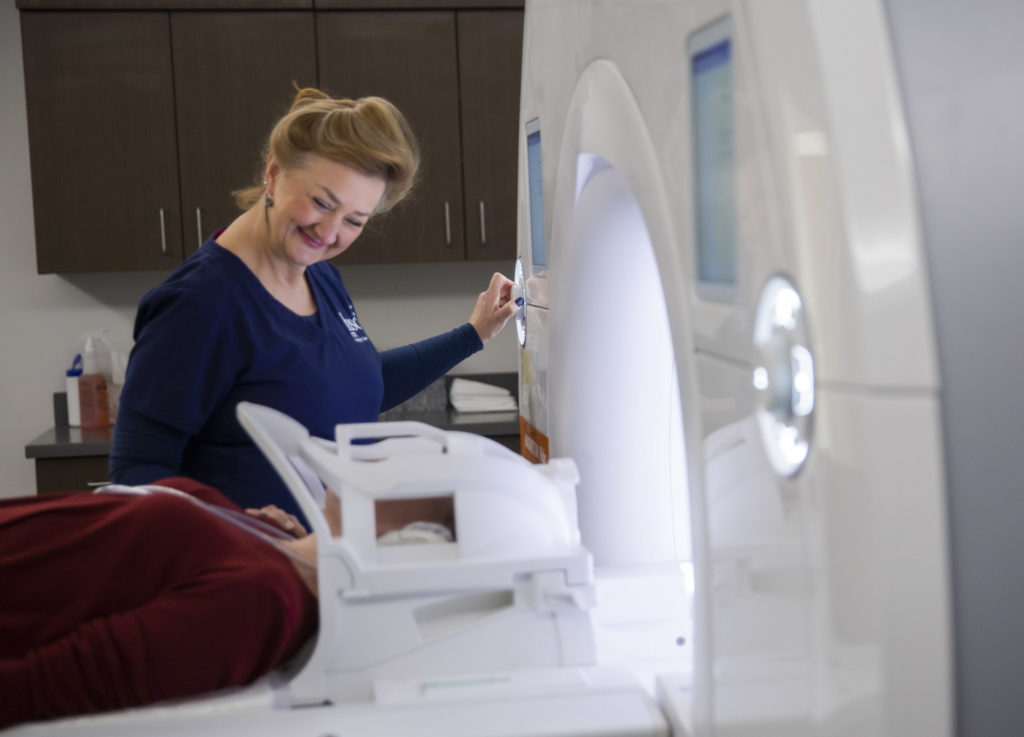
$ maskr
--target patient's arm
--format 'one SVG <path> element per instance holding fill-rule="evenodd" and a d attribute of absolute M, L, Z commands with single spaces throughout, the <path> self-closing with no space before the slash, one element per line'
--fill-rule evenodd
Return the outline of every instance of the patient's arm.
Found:
<path fill-rule="evenodd" d="M 289 560 L 270 546 L 201 507 L 171 494 L 132 496 L 78 494 L 47 500 L 26 499 L 0 503 L 0 686 L 0 727 L 21 721 L 134 706 L 244 684 L 264 674 L 295 652 L 315 628 L 316 606 Z M 179 479 L 175 485 L 216 505 L 216 492 Z"/>

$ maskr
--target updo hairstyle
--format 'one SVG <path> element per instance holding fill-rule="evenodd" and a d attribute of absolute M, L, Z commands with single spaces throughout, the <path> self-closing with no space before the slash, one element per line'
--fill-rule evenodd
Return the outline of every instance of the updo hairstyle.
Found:
<path fill-rule="evenodd" d="M 316 155 L 348 166 L 368 176 L 380 177 L 385 183 L 384 193 L 374 215 L 388 211 L 408 194 L 415 184 L 420 158 L 418 146 L 406 119 L 392 103 L 380 97 L 366 97 L 355 100 L 333 98 L 314 88 L 299 89 L 289 111 L 273 127 L 264 150 L 264 165 L 268 154 L 272 154 L 275 160 L 284 171 L 302 168 L 310 155 Z M 243 211 L 265 198 L 265 188 L 261 166 L 258 183 L 234 192 L 235 202 Z"/>

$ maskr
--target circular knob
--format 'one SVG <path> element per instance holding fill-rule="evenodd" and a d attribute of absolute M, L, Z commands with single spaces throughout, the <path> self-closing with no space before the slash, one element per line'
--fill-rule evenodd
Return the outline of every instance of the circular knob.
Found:
<path fill-rule="evenodd" d="M 519 306 L 515 316 L 517 335 L 520 345 L 525 348 L 527 327 L 526 321 L 527 299 L 524 271 L 522 265 L 521 259 L 517 259 L 515 264 L 514 273 L 513 298 Z"/>
<path fill-rule="evenodd" d="M 753 384 L 757 394 L 757 415 L 765 450 L 774 469 L 782 476 L 793 476 L 803 466 L 809 453 L 815 397 L 814 361 L 809 347 L 809 334 L 802 300 L 795 286 L 784 276 L 773 276 L 765 285 L 759 298 L 755 316 L 753 341 L 758 361 L 753 373 Z"/>

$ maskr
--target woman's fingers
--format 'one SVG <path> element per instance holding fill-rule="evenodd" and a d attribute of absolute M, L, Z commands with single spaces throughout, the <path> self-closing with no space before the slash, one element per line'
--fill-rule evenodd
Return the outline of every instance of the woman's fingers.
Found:
<path fill-rule="evenodd" d="M 500 273 L 494 273 L 486 290 L 479 295 L 474 309 L 469 321 L 476 330 L 482 342 L 486 343 L 499 332 L 518 308 L 512 300 L 513 282 Z"/>

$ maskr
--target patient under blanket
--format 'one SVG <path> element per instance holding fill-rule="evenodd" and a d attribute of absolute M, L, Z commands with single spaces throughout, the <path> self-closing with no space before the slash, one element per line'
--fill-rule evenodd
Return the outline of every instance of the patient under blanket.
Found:
<path fill-rule="evenodd" d="M 181 478 L 159 482 L 204 502 L 203 506 L 170 493 L 141 495 L 78 493 L 0 500 L 0 729 L 25 721 L 115 709 L 179 698 L 251 682 L 289 659 L 316 630 L 317 600 L 292 560 L 280 550 L 203 507 L 241 511 L 212 488 Z"/>

